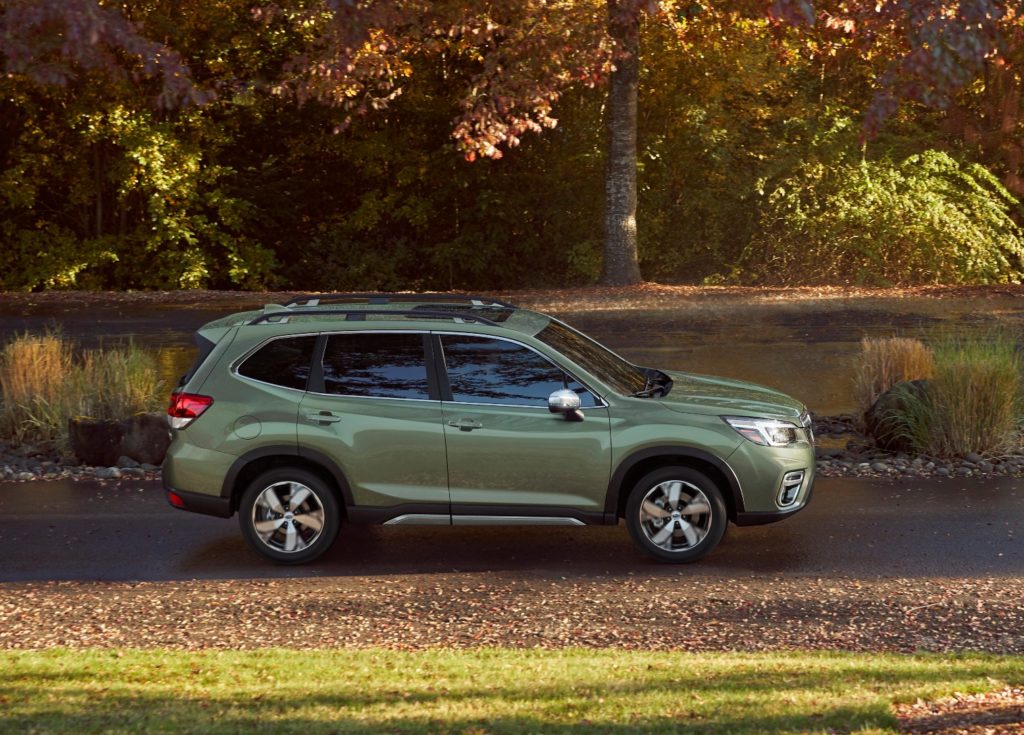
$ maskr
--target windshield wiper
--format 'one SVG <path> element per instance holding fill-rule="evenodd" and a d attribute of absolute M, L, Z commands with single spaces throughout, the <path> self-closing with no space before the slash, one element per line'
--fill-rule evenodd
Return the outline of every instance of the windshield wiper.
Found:
<path fill-rule="evenodd" d="M 658 381 L 655 376 L 661 377 L 664 375 L 659 373 L 647 374 L 644 388 L 631 394 L 633 397 L 648 398 L 665 395 L 667 386 Z"/>

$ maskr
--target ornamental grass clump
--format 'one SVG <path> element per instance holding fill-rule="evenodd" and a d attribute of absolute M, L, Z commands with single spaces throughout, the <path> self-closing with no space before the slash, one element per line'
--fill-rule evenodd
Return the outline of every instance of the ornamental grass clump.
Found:
<path fill-rule="evenodd" d="M 14 337 L 0 352 L 0 436 L 15 443 L 30 441 L 50 442 L 59 440 L 66 427 L 68 412 L 68 380 L 72 371 L 72 351 L 70 343 L 58 332 L 48 332 L 41 335 L 24 334 Z"/>
<path fill-rule="evenodd" d="M 906 383 L 896 387 L 894 405 L 899 407 L 896 415 L 889 415 L 886 420 L 917 450 L 936 456 L 963 456 L 970 453 L 1001 455 L 1020 447 L 1020 418 L 1024 403 L 1021 379 L 1022 360 L 1015 340 L 1002 332 L 982 335 L 947 337 L 934 346 L 934 374 L 925 391 Z"/>
<path fill-rule="evenodd" d="M 163 407 L 162 386 L 153 357 L 130 342 L 127 346 L 85 351 L 75 368 L 74 405 L 76 415 L 99 419 L 122 419 L 137 413 L 157 410 Z M 110 388 L 96 390 L 100 385 Z"/>
<path fill-rule="evenodd" d="M 73 344 L 58 332 L 49 332 L 42 335 L 24 334 L 15 336 L 0 351 L 0 438 L 15 444 L 29 443 L 50 445 L 62 450 L 68 449 L 68 419 L 80 416 L 104 419 L 123 419 L 140 412 L 156 410 L 162 406 L 162 389 L 154 358 L 133 344 L 104 349 L 86 351 L 76 356 Z"/>
<path fill-rule="evenodd" d="M 864 338 L 861 342 L 861 352 L 855 367 L 855 396 L 862 416 L 872 407 L 880 396 L 899 383 L 916 380 L 926 380 L 932 377 L 934 366 L 934 358 L 932 350 L 919 340 L 910 338 L 894 337 L 890 338 Z"/>

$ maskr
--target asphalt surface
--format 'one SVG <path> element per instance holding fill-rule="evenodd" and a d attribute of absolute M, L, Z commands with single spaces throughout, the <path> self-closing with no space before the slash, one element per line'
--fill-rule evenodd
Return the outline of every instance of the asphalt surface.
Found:
<path fill-rule="evenodd" d="M 748 528 L 730 527 L 720 548 L 698 564 L 683 568 L 655 563 L 633 547 L 624 526 L 576 528 L 504 527 L 345 527 L 334 547 L 321 560 L 303 567 L 283 567 L 267 562 L 244 544 L 235 519 L 219 519 L 178 511 L 168 506 L 157 482 L 58 482 L 0 483 L 0 581 L 182 581 L 196 579 L 363 577 L 413 580 L 418 575 L 470 573 L 501 579 L 529 578 L 660 577 L 699 576 L 725 578 L 759 576 L 861 579 L 1000 578 L 1024 577 L 1024 482 L 1015 479 L 874 481 L 865 479 L 820 478 L 810 507 L 779 524 Z"/>

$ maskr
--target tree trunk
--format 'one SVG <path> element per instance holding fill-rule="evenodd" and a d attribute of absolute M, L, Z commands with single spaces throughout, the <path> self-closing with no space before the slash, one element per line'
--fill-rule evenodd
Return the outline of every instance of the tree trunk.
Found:
<path fill-rule="evenodd" d="M 615 69 L 611 74 L 607 108 L 608 142 L 605 178 L 605 235 L 603 269 L 601 279 L 602 285 L 629 285 L 641 282 L 637 253 L 636 218 L 637 196 L 637 110 L 639 31 L 639 14 L 637 10 L 624 11 L 617 0 L 608 0 L 610 34 L 616 41 L 621 56 L 615 60 Z"/>

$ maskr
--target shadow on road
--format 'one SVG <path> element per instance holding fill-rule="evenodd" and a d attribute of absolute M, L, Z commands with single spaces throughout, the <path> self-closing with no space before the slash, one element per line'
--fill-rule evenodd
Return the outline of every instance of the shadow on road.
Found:
<path fill-rule="evenodd" d="M 376 576 L 383 577 L 465 572 L 560 578 L 634 575 L 640 577 L 737 576 L 945 577 L 1024 576 L 1024 554 L 1017 539 L 1024 537 L 1024 505 L 1017 480 L 899 482 L 822 478 L 809 509 L 782 523 L 752 528 L 730 527 L 721 547 L 700 563 L 681 567 L 656 563 L 634 548 L 622 523 L 617 527 L 345 527 L 334 547 L 317 563 L 299 567 L 279 566 L 266 561 L 243 543 L 236 520 L 215 519 L 170 509 L 157 483 L 50 483 L 0 484 L 0 541 L 5 551 L 0 567 L 0 580 L 167 580 Z"/>

